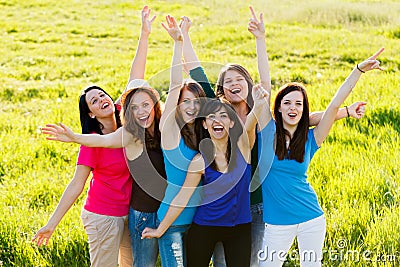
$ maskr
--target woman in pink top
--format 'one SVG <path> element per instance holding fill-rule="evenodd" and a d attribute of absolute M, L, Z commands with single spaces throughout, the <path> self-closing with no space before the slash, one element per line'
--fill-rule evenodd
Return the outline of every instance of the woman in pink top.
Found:
<path fill-rule="evenodd" d="M 122 148 L 97 148 L 81 146 L 79 153 L 76 170 L 73 178 L 67 187 L 55 211 L 46 225 L 37 232 L 32 241 L 36 241 L 39 246 L 45 242 L 46 246 L 55 229 L 65 214 L 80 195 L 91 172 L 93 174 L 90 183 L 86 200 L 81 216 L 89 240 L 91 266 L 112 267 L 117 266 L 119 256 L 119 267 L 125 267 L 132 266 L 133 261 L 127 225 L 127 221 L 130 205 L 133 181 L 126 163 L 124 152 Z M 90 86 L 84 90 L 80 98 L 79 104 L 82 133 L 87 134 L 110 134 L 122 126 L 119 118 L 120 105 L 114 103 L 110 96 L 101 88 L 97 86 Z M 151 29 L 151 24 L 155 17 L 149 20 L 150 10 L 146 5 L 142 10 L 142 28 L 137 51 L 132 64 L 129 81 L 144 77 L 148 43 L 148 39 Z"/>

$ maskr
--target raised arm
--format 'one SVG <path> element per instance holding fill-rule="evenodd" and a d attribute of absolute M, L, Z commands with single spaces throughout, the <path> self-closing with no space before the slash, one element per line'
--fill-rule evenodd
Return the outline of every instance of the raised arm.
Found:
<path fill-rule="evenodd" d="M 35 235 L 32 240 L 32 242 L 36 242 L 38 246 L 43 244 L 47 245 L 54 231 L 64 216 L 82 192 L 84 188 L 87 179 L 90 173 L 91 169 L 90 167 L 82 165 L 77 165 L 75 172 L 74 177 L 68 185 L 63 194 L 54 212 L 45 226 L 42 227 Z"/>
<path fill-rule="evenodd" d="M 239 140 L 239 148 L 241 149 L 242 155 L 246 156 L 248 153 L 250 157 L 250 150 L 254 145 L 256 134 L 255 129 L 257 122 L 262 130 L 265 127 L 271 118 L 271 115 L 269 105 L 269 93 L 265 90 L 261 84 L 259 84 L 252 87 L 252 96 L 254 100 L 254 105 L 252 109 L 248 115 L 245 124 L 245 130 L 246 134 L 242 134 Z"/>
<path fill-rule="evenodd" d="M 167 31 L 174 41 L 174 46 L 173 57 L 171 66 L 170 81 L 170 85 L 163 113 L 160 120 L 160 130 L 162 134 L 161 141 L 161 146 L 165 149 L 171 149 L 177 147 L 180 139 L 180 130 L 175 118 L 175 112 L 177 108 L 183 76 L 182 75 L 182 66 L 181 62 L 183 41 L 182 34 L 173 16 L 167 15 L 166 20 L 167 20 L 167 24 L 162 23 L 162 25 Z"/>
<path fill-rule="evenodd" d="M 198 153 L 193 159 L 189 166 L 187 175 L 185 181 L 180 190 L 171 203 L 167 212 L 164 218 L 161 222 L 157 229 L 145 228 L 142 233 L 142 238 L 157 238 L 161 237 L 170 226 L 176 219 L 187 205 L 189 201 L 195 190 L 200 182 L 202 174 L 204 174 L 205 165 L 202 156 Z"/>
<path fill-rule="evenodd" d="M 271 84 L 270 70 L 267 52 L 266 48 L 265 29 L 263 18 L 263 14 L 261 13 L 258 19 L 253 8 L 250 5 L 250 9 L 252 16 L 248 25 L 248 31 L 252 33 L 256 39 L 256 46 L 258 66 L 258 70 L 260 78 L 261 83 L 264 88 L 268 93 L 270 97 L 272 85 Z"/>
<path fill-rule="evenodd" d="M 151 25 L 157 16 L 153 16 L 150 20 L 150 14 L 151 10 L 148 6 L 144 6 L 141 12 L 141 19 L 142 23 L 140 36 L 136 53 L 131 66 L 129 81 L 128 82 L 134 79 L 144 79 L 145 70 L 148 48 L 148 39 L 151 32 Z"/>
<path fill-rule="evenodd" d="M 189 34 L 189 30 L 192 24 L 191 20 L 188 17 L 184 16 L 181 18 L 181 22 L 179 26 L 181 29 L 184 41 L 183 43 L 183 47 L 184 67 L 186 72 L 188 72 L 191 78 L 200 84 L 208 98 L 215 98 L 215 93 L 202 67 L 193 47 Z"/>
<path fill-rule="evenodd" d="M 109 134 L 104 135 L 94 134 L 79 134 L 75 133 L 65 125 L 61 123 L 59 125 L 53 124 L 46 124 L 46 127 L 41 128 L 41 132 L 50 136 L 45 137 L 48 140 L 64 142 L 72 142 L 80 144 L 89 147 L 99 147 L 116 148 L 124 147 L 122 135 L 124 134 L 124 142 L 126 142 L 129 135 L 126 131 L 123 133 L 123 127 L 121 127 L 114 132 Z"/>
<path fill-rule="evenodd" d="M 131 66 L 129 78 L 128 83 L 134 79 L 144 79 L 146 63 L 148 50 L 148 39 L 151 32 L 151 25 L 157 16 L 153 16 L 150 20 L 150 14 L 151 10 L 148 6 L 144 6 L 141 12 L 141 19 L 142 23 L 140 37 L 139 36 L 138 46 L 133 60 Z M 116 102 L 117 103 L 121 102 L 119 97 Z"/>
<path fill-rule="evenodd" d="M 349 106 L 342 108 L 339 109 L 336 115 L 335 120 L 336 121 L 344 118 L 351 117 L 357 119 L 358 119 L 362 118 L 365 114 L 365 107 L 367 103 L 365 102 L 359 101 L 354 103 Z M 318 125 L 324 113 L 323 111 L 316 111 L 318 112 L 314 112 L 310 113 L 309 120 L 309 124 L 310 126 L 314 126 Z"/>
<path fill-rule="evenodd" d="M 338 90 L 328 106 L 321 119 L 320 123 L 315 127 L 314 134 L 317 144 L 320 146 L 327 136 L 335 120 L 339 108 L 355 86 L 359 79 L 362 73 L 375 69 L 383 70 L 380 66 L 380 61 L 376 60 L 378 56 L 382 53 L 384 49 L 382 48 L 372 56 L 366 60 L 358 64 L 353 70 Z"/>

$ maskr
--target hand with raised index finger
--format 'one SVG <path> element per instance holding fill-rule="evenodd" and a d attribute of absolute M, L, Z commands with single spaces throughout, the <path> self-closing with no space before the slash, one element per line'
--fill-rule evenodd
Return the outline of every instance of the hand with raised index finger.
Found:
<path fill-rule="evenodd" d="M 252 16 L 250 19 L 248 26 L 248 31 L 252 33 L 256 38 L 264 38 L 265 36 L 265 27 L 263 19 L 263 13 L 260 13 L 260 16 L 259 21 L 252 6 L 251 6 L 249 7 L 252 14 Z"/>
<path fill-rule="evenodd" d="M 384 48 L 381 48 L 373 55 L 366 60 L 358 64 L 357 63 L 357 68 L 362 72 L 364 73 L 371 70 L 376 69 L 378 69 L 382 71 L 385 70 L 380 66 L 380 62 L 377 59 L 377 58 L 384 50 Z"/>
<path fill-rule="evenodd" d="M 177 24 L 176 20 L 172 16 L 168 15 L 166 17 L 166 24 L 164 23 L 162 23 L 163 28 L 167 31 L 170 36 L 176 41 L 183 41 L 182 33 L 180 29 Z"/>
<path fill-rule="evenodd" d="M 144 34 L 149 35 L 151 32 L 151 25 L 153 21 L 154 21 L 156 17 L 155 15 L 150 19 L 149 20 L 151 10 L 147 5 L 145 6 L 144 6 L 141 13 L 142 21 L 142 29 L 141 27 L 142 34 Z"/>

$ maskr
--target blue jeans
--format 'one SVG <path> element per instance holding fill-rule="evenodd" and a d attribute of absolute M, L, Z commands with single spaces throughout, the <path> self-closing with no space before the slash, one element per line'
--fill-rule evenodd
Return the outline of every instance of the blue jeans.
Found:
<path fill-rule="evenodd" d="M 146 227 L 155 228 L 157 227 L 156 220 L 157 217 L 156 212 L 152 213 L 141 212 L 130 208 L 128 223 L 130 234 L 132 250 L 133 258 L 134 260 L 133 267 L 155 267 L 156 265 L 158 254 L 158 239 L 154 238 L 150 239 L 141 239 L 142 232 Z"/>
<path fill-rule="evenodd" d="M 257 254 L 262 248 L 264 232 L 265 224 L 263 221 L 263 203 L 259 203 L 250 206 L 251 214 L 252 215 L 251 232 L 252 243 L 251 248 L 251 258 L 250 267 L 258 267 L 258 258 Z M 226 267 L 224 252 L 223 246 L 221 242 L 218 242 L 215 247 L 214 252 L 212 259 L 214 267 Z"/>
<path fill-rule="evenodd" d="M 190 225 L 175 225 L 177 226 L 171 225 L 168 229 L 158 240 L 159 246 L 160 255 L 162 264 L 162 266 L 169 267 L 182 267 L 186 266 L 186 259 L 184 243 L 185 238 Z"/>

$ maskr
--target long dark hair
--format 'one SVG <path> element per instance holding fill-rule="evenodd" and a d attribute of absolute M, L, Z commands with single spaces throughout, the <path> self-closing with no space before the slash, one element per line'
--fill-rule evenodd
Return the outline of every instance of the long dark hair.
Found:
<path fill-rule="evenodd" d="M 96 118 L 91 118 L 89 115 L 90 111 L 91 112 L 86 101 L 86 94 L 90 91 L 95 89 L 99 90 L 103 92 L 112 99 L 112 97 L 104 90 L 100 87 L 95 85 L 94 86 L 90 86 L 83 90 L 83 91 L 79 99 L 80 123 L 81 121 L 82 134 L 87 134 L 95 132 L 95 133 L 103 135 L 102 129 L 103 131 L 104 127 Z M 121 121 L 119 115 L 119 110 L 117 106 L 115 106 L 115 111 L 114 113 L 118 128 L 122 126 Z"/>
<path fill-rule="evenodd" d="M 219 99 L 212 99 L 207 101 L 202 107 L 199 113 L 198 121 L 204 122 L 209 114 L 215 113 L 223 108 L 226 110 L 229 117 L 234 123 L 233 127 L 229 129 L 228 145 L 227 150 L 225 154 L 226 160 L 228 164 L 228 171 L 233 170 L 236 165 L 238 145 L 238 140 L 243 132 L 243 128 L 241 123 L 235 111 L 232 106 L 228 101 L 223 98 Z M 202 127 L 202 135 L 200 147 L 200 150 L 212 169 L 218 171 L 218 167 L 216 164 L 214 157 L 214 147 L 210 141 L 210 137 L 209 132 Z"/>
<path fill-rule="evenodd" d="M 296 82 L 292 82 L 284 85 L 280 88 L 274 102 L 273 113 L 276 123 L 276 146 L 275 153 L 280 161 L 285 158 L 294 159 L 300 163 L 304 161 L 305 145 L 309 128 L 309 104 L 308 99 L 304 85 Z M 283 97 L 294 91 L 300 91 L 303 96 L 303 111 L 302 115 L 292 139 L 290 141 L 290 156 L 286 145 L 286 140 L 285 136 L 290 136 L 289 132 L 283 128 L 283 123 L 282 114 L 279 110 Z"/>
<path fill-rule="evenodd" d="M 145 88 L 139 88 L 132 90 L 126 97 L 122 109 L 121 116 L 121 120 L 126 130 L 133 135 L 136 139 L 141 140 L 143 144 L 146 144 L 146 149 L 159 149 L 160 147 L 161 134 L 159 128 L 159 124 L 162 112 L 160 102 L 159 100 L 152 90 Z M 154 106 L 153 107 L 155 113 L 154 120 L 154 136 L 151 136 L 147 129 L 145 129 L 138 124 L 134 117 L 133 111 L 129 108 L 132 97 L 138 92 L 142 92 L 147 93 L 153 102 Z"/>
<path fill-rule="evenodd" d="M 186 145 L 190 148 L 194 150 L 198 150 L 199 134 L 197 133 L 201 130 L 201 125 L 195 121 L 195 134 L 191 131 L 188 124 L 184 122 L 182 115 L 178 107 L 176 110 L 175 117 L 180 130 L 181 135 Z M 200 102 L 200 106 L 202 107 L 205 101 L 206 97 L 205 93 L 201 86 L 195 81 L 189 79 L 184 82 L 180 90 L 180 94 L 179 96 L 178 103 L 180 103 L 182 97 L 182 93 L 185 89 L 189 91 L 194 94 L 194 96 L 198 98 Z"/>
<path fill-rule="evenodd" d="M 242 66 L 238 64 L 228 64 L 222 68 L 219 74 L 216 91 L 217 97 L 225 97 L 223 83 L 224 85 L 224 81 L 226 73 L 226 72 L 231 70 L 237 72 L 244 77 L 248 85 L 248 95 L 246 101 L 248 108 L 248 112 L 250 112 L 254 104 L 254 101 L 252 97 L 251 91 L 254 85 L 254 82 L 250 75 L 250 73 Z"/>

